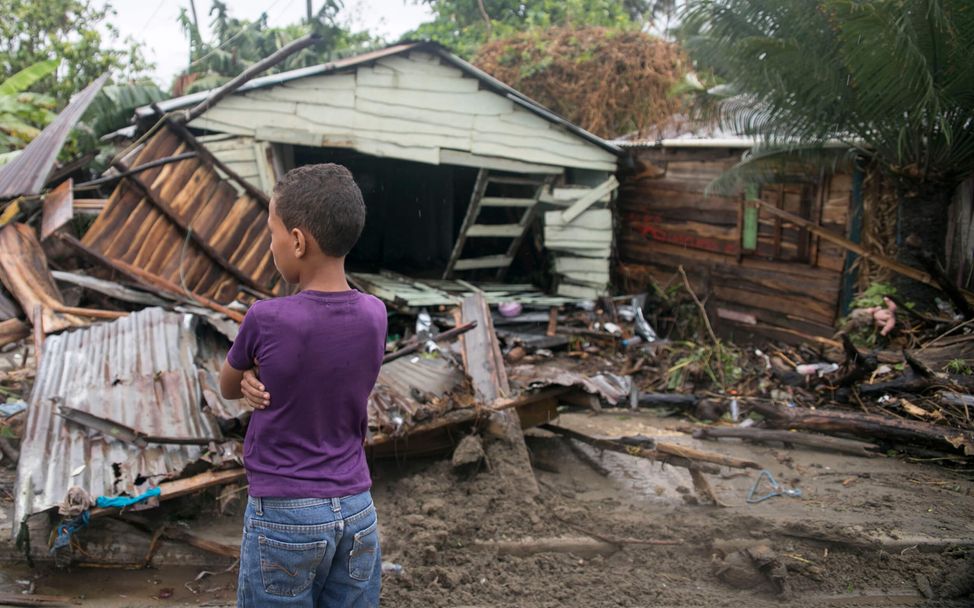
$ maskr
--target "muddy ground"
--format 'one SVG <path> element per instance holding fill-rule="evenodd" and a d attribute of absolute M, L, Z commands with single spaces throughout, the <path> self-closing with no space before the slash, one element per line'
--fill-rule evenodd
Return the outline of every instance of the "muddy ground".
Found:
<path fill-rule="evenodd" d="M 383 605 L 400 608 L 499 606 L 974 606 L 974 486 L 969 473 L 895 458 L 863 458 L 803 449 L 746 445 L 732 440 L 701 443 L 674 429 L 686 422 L 647 414 L 607 410 L 596 416 L 583 413 L 563 414 L 558 423 L 587 433 L 612 436 L 641 434 L 757 461 L 784 483 L 802 489 L 801 498 L 777 497 L 752 506 L 744 499 L 758 472 L 730 470 L 709 478 L 722 506 L 699 504 L 689 475 L 682 469 L 577 445 L 609 471 L 605 477 L 560 439 L 537 429 L 528 432 L 527 444 L 534 465 L 529 471 L 520 466 L 516 453 L 499 440 L 487 441 L 487 464 L 477 473 L 456 474 L 448 457 L 377 465 L 374 492 L 380 519 L 384 559 L 402 566 L 402 574 L 384 576 Z M 83 606 L 233 606 L 235 573 L 217 560 L 210 566 L 166 566 L 137 570 L 27 568 L 8 543 L 10 523 L 3 520 L 4 549 L 9 561 L 1 567 L 0 592 L 18 592 L 32 584 L 35 593 L 70 596 Z M 554 538 L 611 540 L 620 550 L 596 556 L 585 551 L 514 556 L 481 545 L 495 541 Z M 194 527 L 217 529 L 231 543 L 240 517 L 217 517 L 208 511 L 191 522 Z M 645 541 L 671 541 L 669 545 L 649 544 Z M 203 569 L 214 573 L 195 580 Z"/>

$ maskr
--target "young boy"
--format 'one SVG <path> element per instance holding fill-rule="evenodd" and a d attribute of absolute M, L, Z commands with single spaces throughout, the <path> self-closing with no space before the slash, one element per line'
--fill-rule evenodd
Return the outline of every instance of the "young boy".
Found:
<path fill-rule="evenodd" d="M 273 261 L 284 280 L 299 287 L 297 295 L 256 302 L 247 313 L 220 374 L 221 391 L 226 399 L 243 398 L 255 407 L 245 438 L 244 457 L 250 495 L 245 514 L 238 585 L 238 607 L 371 607 L 379 604 L 381 564 L 376 515 L 370 493 L 371 481 L 364 450 L 367 427 L 367 399 L 375 383 L 383 357 L 387 325 L 384 303 L 350 288 L 344 274 L 344 258 L 362 233 L 366 212 L 361 193 L 347 168 L 332 163 L 294 168 L 277 183 L 271 198 L 268 223 Z"/>

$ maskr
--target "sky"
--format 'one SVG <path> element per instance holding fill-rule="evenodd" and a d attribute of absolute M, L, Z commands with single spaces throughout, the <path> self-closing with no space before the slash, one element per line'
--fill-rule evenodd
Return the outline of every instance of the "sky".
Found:
<path fill-rule="evenodd" d="M 174 75 L 186 66 L 189 50 L 188 41 L 177 22 L 180 7 L 189 7 L 189 0 L 110 0 L 117 14 L 111 21 L 119 30 L 122 38 L 130 36 L 142 45 L 146 58 L 156 64 L 154 79 L 165 88 L 169 86 Z M 356 30 L 365 29 L 391 40 L 412 29 L 429 18 L 430 14 L 425 5 L 420 6 L 413 0 L 344 0 L 345 9 L 338 19 Z M 271 27 L 300 21 L 306 15 L 306 0 L 225 0 L 231 15 L 238 18 L 255 19 L 263 12 L 267 12 Z M 210 0 L 196 0 L 196 8 L 205 40 L 210 40 L 209 21 Z M 312 10 L 317 11 L 322 4 L 322 0 L 312 0 Z"/>

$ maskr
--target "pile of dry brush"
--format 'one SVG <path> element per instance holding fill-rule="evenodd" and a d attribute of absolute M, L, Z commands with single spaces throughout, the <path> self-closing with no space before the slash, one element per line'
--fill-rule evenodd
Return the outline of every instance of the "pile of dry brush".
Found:
<path fill-rule="evenodd" d="M 602 137 L 610 138 L 633 132 L 647 134 L 681 108 L 679 100 L 670 94 L 671 88 L 686 72 L 687 60 L 678 46 L 639 31 L 620 31 L 597 27 L 581 28 L 562 27 L 540 31 L 536 30 L 489 42 L 480 49 L 474 61 L 481 68 L 571 121 Z"/>

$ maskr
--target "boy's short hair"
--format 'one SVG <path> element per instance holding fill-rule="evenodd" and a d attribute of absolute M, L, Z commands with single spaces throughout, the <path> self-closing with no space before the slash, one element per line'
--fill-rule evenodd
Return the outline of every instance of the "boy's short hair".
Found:
<path fill-rule="evenodd" d="M 334 257 L 343 257 L 352 249 L 362 232 L 366 216 L 366 209 L 361 192 L 349 170 L 344 166 L 329 163 L 302 166 L 291 170 L 278 181 L 273 190 L 277 212 L 288 231 L 298 227 L 308 231 L 326 255 Z"/>

